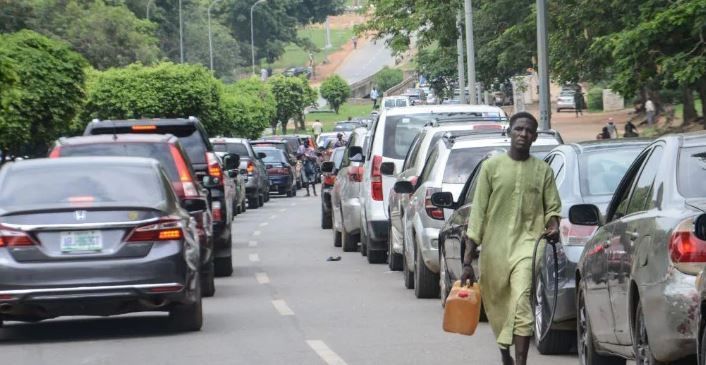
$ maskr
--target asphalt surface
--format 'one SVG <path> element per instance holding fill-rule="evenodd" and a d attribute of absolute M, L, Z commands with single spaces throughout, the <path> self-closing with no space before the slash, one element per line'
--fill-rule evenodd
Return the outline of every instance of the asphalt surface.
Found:
<path fill-rule="evenodd" d="M 215 297 L 203 299 L 205 323 L 201 332 L 174 334 L 166 330 L 166 314 L 156 313 L 137 314 L 105 318 L 65 318 L 30 324 L 9 322 L 0 331 L 0 351 L 3 363 L 10 364 L 305 364 L 415 364 L 430 363 L 453 364 L 499 364 L 499 353 L 489 326 L 482 322 L 473 337 L 448 334 L 441 330 L 442 310 L 439 300 L 420 300 L 415 298 L 412 291 L 404 289 L 401 274 L 388 271 L 387 265 L 369 265 L 359 253 L 344 253 L 332 245 L 332 231 L 320 229 L 320 200 L 316 197 L 301 197 L 301 189 L 297 198 L 274 198 L 262 208 L 237 216 L 234 225 L 235 272 L 233 277 L 217 279 Z M 529 364 L 576 364 L 576 355 L 540 356 L 532 347 Z M 342 256 L 341 261 L 327 262 L 328 256 Z"/>
<path fill-rule="evenodd" d="M 358 48 L 352 51 L 335 72 L 350 84 L 354 83 L 372 75 L 379 71 L 385 66 L 394 66 L 394 58 L 392 55 L 391 50 L 386 47 L 383 40 L 374 41 L 370 40 L 359 44 Z"/>

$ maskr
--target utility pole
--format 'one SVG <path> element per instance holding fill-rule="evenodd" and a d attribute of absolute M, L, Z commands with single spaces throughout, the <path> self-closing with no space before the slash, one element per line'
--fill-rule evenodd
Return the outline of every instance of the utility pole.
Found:
<path fill-rule="evenodd" d="M 465 86 L 464 73 L 465 75 L 464 58 L 464 44 L 463 39 L 462 18 L 462 14 L 460 10 L 457 15 L 457 19 L 456 23 L 458 32 L 457 46 L 458 60 L 458 75 L 459 97 L 461 104 L 466 104 Z"/>
<path fill-rule="evenodd" d="M 150 20 L 150 5 L 152 4 L 153 0 L 149 0 L 147 1 L 146 10 L 146 20 Z"/>
<path fill-rule="evenodd" d="M 466 43 L 467 49 L 468 78 L 469 96 L 469 104 L 477 104 L 476 87 L 475 51 L 474 45 L 473 26 L 472 0 L 464 0 L 465 18 Z"/>
<path fill-rule="evenodd" d="M 325 35 L 326 39 L 325 40 L 325 44 L 324 48 L 327 49 L 333 48 L 332 47 L 331 41 L 330 28 L 329 17 L 327 16 L 325 23 Z"/>
<path fill-rule="evenodd" d="M 179 34 L 180 54 L 180 63 L 184 63 L 183 39 L 183 29 L 182 8 L 182 0 L 179 0 L 178 4 L 179 10 L 178 8 L 179 20 Z"/>
<path fill-rule="evenodd" d="M 258 4 L 262 3 L 267 0 L 258 0 L 252 5 L 250 9 L 251 41 L 251 51 L 252 63 L 251 61 L 252 69 L 252 74 L 255 75 L 255 55 L 254 38 L 254 34 L 253 15 L 254 9 Z"/>
<path fill-rule="evenodd" d="M 209 6 L 207 10 L 208 24 L 208 33 L 209 51 L 210 69 L 212 72 L 213 68 L 213 49 L 212 40 L 211 19 L 211 10 L 213 6 L 221 0 L 213 0 L 211 4 Z"/>
<path fill-rule="evenodd" d="M 539 86 L 540 101 L 539 108 L 540 115 L 539 126 L 540 130 L 551 128 L 550 115 L 551 110 L 549 86 L 548 55 L 547 28 L 547 0 L 537 0 L 536 4 L 537 10 L 537 42 Z"/>

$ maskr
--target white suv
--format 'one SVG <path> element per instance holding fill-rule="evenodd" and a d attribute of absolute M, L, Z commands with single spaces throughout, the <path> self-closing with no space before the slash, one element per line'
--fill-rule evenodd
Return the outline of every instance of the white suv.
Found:
<path fill-rule="evenodd" d="M 475 117 L 478 121 L 489 120 L 496 120 L 500 123 L 506 123 L 507 117 L 503 110 L 497 107 L 480 105 L 434 105 L 432 106 L 419 106 L 389 109 L 383 109 L 372 129 L 372 138 L 368 150 L 363 153 L 366 157 L 361 196 L 361 250 L 367 254 L 369 263 L 384 263 L 387 257 L 388 249 L 388 235 L 389 227 L 387 195 L 396 181 L 395 176 L 383 176 L 381 169 L 383 162 L 392 162 L 396 167 L 401 165 L 414 139 L 423 127 L 436 120 L 460 117 Z"/>

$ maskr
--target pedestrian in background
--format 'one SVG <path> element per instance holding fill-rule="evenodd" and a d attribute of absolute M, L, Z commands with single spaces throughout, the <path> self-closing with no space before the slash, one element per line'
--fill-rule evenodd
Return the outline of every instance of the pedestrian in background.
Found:
<path fill-rule="evenodd" d="M 378 93 L 377 87 L 373 87 L 370 93 L 370 98 L 372 99 L 373 103 L 373 108 L 374 110 L 377 106 L 377 104 L 379 96 L 379 91 Z"/>
<path fill-rule="evenodd" d="M 307 196 L 310 196 L 309 187 L 311 186 L 314 196 L 317 196 L 315 184 L 316 182 L 316 164 L 318 160 L 318 156 L 317 152 L 307 139 L 304 144 L 299 146 L 297 153 L 303 164 L 302 175 L 302 180 L 307 192 Z"/>
<path fill-rule="evenodd" d="M 354 50 L 357 49 L 358 37 L 354 36 L 353 36 L 351 40 L 352 40 Z"/>
<path fill-rule="evenodd" d="M 576 116 L 578 118 L 580 113 L 581 117 L 583 115 L 582 111 L 585 107 L 585 100 L 583 94 L 580 89 L 577 89 L 574 95 L 574 104 Z"/>
<path fill-rule="evenodd" d="M 335 148 L 342 147 L 346 147 L 347 143 L 343 138 L 343 133 L 338 133 L 337 136 L 337 140 L 334 145 L 333 147 Z"/>
<path fill-rule="evenodd" d="M 511 143 L 509 152 L 487 159 L 481 167 L 469 220 L 466 245 L 469 249 L 464 254 L 462 283 L 477 281 L 471 265 L 472 260 L 480 256 L 480 283 L 483 305 L 500 349 L 503 365 L 526 365 L 534 318 L 530 302 L 532 255 L 535 241 L 541 236 L 553 242 L 558 240 L 561 203 L 552 171 L 544 161 L 531 156 L 530 147 L 537 138 L 538 121 L 528 112 L 521 112 L 512 116 L 509 123 Z M 510 354 L 509 347 L 515 345 L 515 361 Z M 477 249 L 480 244 L 483 248 L 478 255 Z"/>
<path fill-rule="evenodd" d="M 610 118 L 609 118 L 607 123 L 605 127 L 606 127 L 609 134 L 609 138 L 612 139 L 617 139 L 618 135 L 617 128 L 614 123 L 614 119 L 612 117 Z"/>
<path fill-rule="evenodd" d="M 636 127 L 632 122 L 630 119 L 625 125 L 625 129 L 624 138 L 628 138 L 639 137 L 639 135 L 638 131 Z"/>
<path fill-rule="evenodd" d="M 656 108 L 654 103 L 648 95 L 647 101 L 645 103 L 645 109 L 648 125 L 650 127 L 654 124 L 656 113 Z"/>
<path fill-rule="evenodd" d="M 314 140 L 318 140 L 318 136 L 322 133 L 322 129 L 323 127 L 321 122 L 319 121 L 321 120 L 316 119 L 314 123 L 312 125 L 312 129 L 314 136 Z"/>

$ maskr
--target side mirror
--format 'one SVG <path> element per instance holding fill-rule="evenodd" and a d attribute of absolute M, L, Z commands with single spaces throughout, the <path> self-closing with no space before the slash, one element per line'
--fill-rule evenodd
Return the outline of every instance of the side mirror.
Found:
<path fill-rule="evenodd" d="M 182 200 L 182 205 L 184 209 L 191 213 L 203 211 L 207 210 L 208 208 L 206 201 L 203 199 L 186 199 Z"/>
<path fill-rule="evenodd" d="M 390 176 L 394 175 L 395 171 L 395 166 L 394 162 L 386 162 L 382 163 L 380 168 L 381 174 L 386 176 Z"/>
<path fill-rule="evenodd" d="M 582 226 L 600 226 L 600 212 L 598 208 L 594 205 L 590 204 L 578 204 L 573 206 L 569 210 L 569 220 L 572 224 Z"/>
<path fill-rule="evenodd" d="M 334 164 L 334 162 L 330 161 L 325 161 L 327 162 L 323 162 L 321 166 L 321 172 L 326 173 L 332 173 L 335 167 Z"/>
<path fill-rule="evenodd" d="M 407 181 L 397 181 L 394 185 L 393 189 L 396 193 L 401 194 L 410 194 L 414 192 L 414 187 L 411 182 Z"/>
<path fill-rule="evenodd" d="M 202 185 L 206 188 L 212 188 L 217 187 L 220 183 L 220 179 L 216 177 L 208 176 L 204 176 L 202 181 Z"/>
<path fill-rule="evenodd" d="M 238 154 L 234 154 L 230 153 L 232 154 L 226 154 L 224 157 L 224 169 L 227 170 L 234 170 L 238 168 L 240 164 L 240 157 Z"/>
<path fill-rule="evenodd" d="M 364 162 L 363 152 L 362 147 L 358 146 L 350 146 L 348 149 L 348 156 L 350 161 L 353 162 Z"/>
<path fill-rule="evenodd" d="M 257 158 L 260 159 L 264 159 L 266 156 L 266 154 L 262 152 L 258 152 L 257 154 Z"/>
<path fill-rule="evenodd" d="M 453 209 L 455 204 L 454 199 L 452 193 L 448 192 L 437 192 L 432 194 L 431 198 L 431 203 L 435 206 L 441 208 L 449 209 Z"/>
<path fill-rule="evenodd" d="M 694 224 L 695 228 L 695 232 L 696 237 L 702 240 L 706 240 L 706 214 L 701 214 L 695 219 Z"/>

